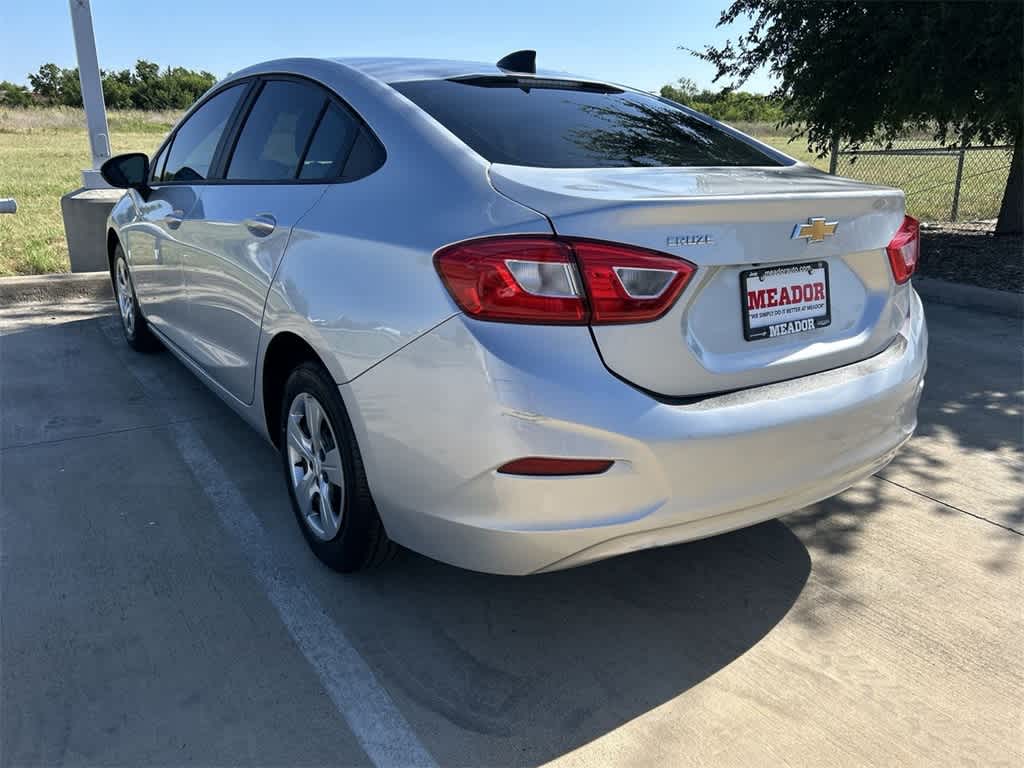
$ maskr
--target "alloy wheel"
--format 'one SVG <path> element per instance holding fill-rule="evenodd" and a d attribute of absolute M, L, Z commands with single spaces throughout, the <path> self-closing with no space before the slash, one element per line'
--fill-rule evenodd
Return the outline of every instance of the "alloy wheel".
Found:
<path fill-rule="evenodd" d="M 335 431 L 323 406 L 313 395 L 303 392 L 295 397 L 289 407 L 286 435 L 290 474 L 296 499 L 300 507 L 305 524 L 316 537 L 326 541 L 334 538 L 340 529 L 345 503 L 345 477 Z"/>
<path fill-rule="evenodd" d="M 116 277 L 115 281 L 118 303 L 122 321 L 125 329 L 129 336 L 134 335 L 135 325 L 135 315 L 134 296 L 130 277 L 124 258 L 119 258 L 116 264 Z"/>

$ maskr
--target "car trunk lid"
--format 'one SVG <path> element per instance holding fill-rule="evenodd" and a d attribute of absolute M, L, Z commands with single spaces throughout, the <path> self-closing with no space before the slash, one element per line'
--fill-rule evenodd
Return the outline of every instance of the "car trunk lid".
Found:
<path fill-rule="evenodd" d="M 688 397 L 738 389 L 793 378 L 856 362 L 880 352 L 895 338 L 906 314 L 907 288 L 894 282 L 885 249 L 904 218 L 904 200 L 900 191 L 824 174 L 804 165 L 775 168 L 637 168 L 555 169 L 493 164 L 490 171 L 492 183 L 503 194 L 548 216 L 557 235 L 610 241 L 656 250 L 682 258 L 697 266 L 697 272 L 672 309 L 654 322 L 592 326 L 595 342 L 609 370 L 638 386 L 665 397 Z"/>

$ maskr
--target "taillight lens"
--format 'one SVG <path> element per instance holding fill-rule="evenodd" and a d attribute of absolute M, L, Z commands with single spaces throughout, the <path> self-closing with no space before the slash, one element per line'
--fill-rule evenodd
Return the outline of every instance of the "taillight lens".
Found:
<path fill-rule="evenodd" d="M 485 239 L 461 243 L 444 248 L 435 255 L 435 265 L 455 301 L 468 315 L 480 319 L 509 322 L 565 324 L 586 324 L 588 311 L 580 291 L 573 257 L 568 245 L 551 238 L 516 237 Z"/>
<path fill-rule="evenodd" d="M 663 315 L 674 303 L 688 282 L 696 268 L 688 262 L 650 251 L 595 241 L 574 241 L 572 245 L 579 262 L 591 307 L 591 324 L 633 323 L 652 321 Z"/>
<path fill-rule="evenodd" d="M 920 256 L 920 240 L 919 221 L 912 217 L 905 216 L 903 223 L 887 247 L 887 252 L 894 278 L 897 284 L 901 284 L 907 282 L 914 272 L 918 264 Z"/>
<path fill-rule="evenodd" d="M 574 325 L 648 322 L 661 316 L 673 305 L 696 269 L 689 262 L 644 249 L 596 241 L 547 237 L 515 236 L 470 241 L 442 248 L 435 256 L 435 266 L 457 305 L 471 317 L 493 321 Z"/>

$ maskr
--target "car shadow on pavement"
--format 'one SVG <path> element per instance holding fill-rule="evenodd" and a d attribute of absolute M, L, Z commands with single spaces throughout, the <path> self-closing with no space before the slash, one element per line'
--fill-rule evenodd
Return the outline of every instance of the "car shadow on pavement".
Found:
<path fill-rule="evenodd" d="M 497 765 L 540 763 L 561 756 L 684 694 L 750 650 L 793 610 L 814 566 L 815 580 L 842 579 L 828 562 L 854 551 L 871 519 L 884 511 L 886 482 L 871 479 L 840 496 L 775 521 L 698 542 L 633 554 L 564 572 L 515 579 L 468 572 L 404 551 L 395 563 L 363 576 L 342 578 L 322 567 L 305 548 L 291 514 L 274 452 L 167 354 L 137 359 L 91 320 L 20 332 L 0 344 L 5 366 L 2 404 L 8 408 L 0 440 L 13 458 L 24 444 L 151 429 L 159 435 L 169 421 L 191 421 L 246 498 L 283 568 L 289 569 L 360 652 L 440 764 L 467 763 Z M 1011 471 L 1020 458 L 1020 382 L 1009 365 L 1010 347 L 983 354 L 979 370 L 966 377 L 955 375 L 963 352 L 950 340 L 933 340 L 933 358 L 918 434 L 883 476 L 946 500 L 973 493 L 957 463 L 997 453 Z M 986 502 L 1007 524 L 1020 521 L 1020 486 L 1018 481 Z M 205 565 L 215 575 L 220 558 L 231 557 L 231 531 L 203 546 L 196 557 L 219 553 Z M 172 499 L 163 504 L 168 526 L 180 516 L 210 517 L 209 509 L 184 510 Z M 161 396 L 123 369 L 122 359 L 163 384 Z M 267 679 L 295 673 L 270 656 L 262 661 Z M 1000 543 L 993 550 L 993 562 L 1013 554 Z M 949 507 L 936 502 L 936 514 L 950 514 Z M 97 493 L 88 482 L 75 493 Z M 131 466 L 123 482 L 135 482 Z"/>
<path fill-rule="evenodd" d="M 967 515 L 984 527 L 987 546 L 981 564 L 994 575 L 1006 571 L 1020 557 L 1024 530 L 1024 400 L 1020 363 L 1022 335 L 1019 323 L 1012 318 L 964 311 L 954 307 L 930 304 L 926 308 L 931 329 L 928 370 L 914 437 L 903 447 L 888 467 L 843 494 L 787 515 L 783 520 L 812 551 L 815 578 L 832 587 L 830 600 L 842 602 L 848 599 L 837 560 L 854 555 L 875 517 L 892 509 L 911 492 L 929 515 L 944 517 Z M 794 618 L 811 625 L 819 622 L 813 608 L 804 605 Z"/>
<path fill-rule="evenodd" d="M 428 720 L 441 721 L 425 732 L 444 728 L 444 751 L 458 756 L 460 737 L 481 764 L 540 763 L 560 756 L 683 694 L 755 646 L 789 612 L 808 578 L 811 562 L 805 548 L 785 525 L 774 522 L 694 543 L 638 553 L 563 572 L 516 578 L 468 572 L 404 551 L 398 561 L 366 578 L 350 581 L 345 587 L 363 592 L 374 609 L 371 621 L 346 609 L 336 598 L 320 594 L 325 609 L 366 642 L 359 646 L 389 687 L 412 701 Z"/>
<path fill-rule="evenodd" d="M 106 318 L 20 330 L 4 337 L 4 401 L 12 416 L 2 431 L 11 468 L 32 444 L 115 435 L 127 442 L 135 429 L 153 445 L 174 452 L 167 423 L 190 424 L 241 490 L 280 566 L 292 573 L 363 656 L 438 761 L 496 765 L 540 763 L 560 756 L 683 694 L 755 646 L 790 611 L 807 581 L 811 565 L 806 548 L 786 526 L 776 522 L 691 544 L 639 553 L 568 571 L 523 578 L 494 576 L 460 570 L 405 551 L 387 567 L 346 579 L 325 569 L 307 550 L 295 526 L 274 451 L 209 393 L 169 355 L 133 356 L 117 335 L 116 321 Z M 185 509 L 172 499 L 148 506 L 147 516 L 169 535 L 180 515 L 201 527 L 217 517 L 208 508 Z M 217 584 L 221 560 L 239 556 L 227 529 L 222 542 L 204 542 L 196 553 L 222 553 L 205 564 Z M 123 484 L 148 488 L 144 461 L 127 465 Z M 84 477 L 76 495 L 100 497 L 103 474 Z M 268 660 L 267 679 L 297 672 Z M 219 588 L 230 591 L 245 582 L 230 581 Z M 180 461 L 163 473 L 186 471 Z M 28 507 L 29 499 L 13 498 L 12 504 Z M 69 562 L 69 569 L 89 567 L 85 562 Z M 182 489 L 182 498 L 201 489 Z"/>
<path fill-rule="evenodd" d="M 927 305 L 932 330 L 929 350 L 930 364 L 919 412 L 919 425 L 915 437 L 879 476 L 890 482 L 909 488 L 931 499 L 930 513 L 940 516 L 967 514 L 991 523 L 992 548 L 985 566 L 998 573 L 1019 555 L 1024 537 L 1005 533 L 1024 534 L 1024 392 L 1021 364 L 1024 336 L 1019 321 L 1014 318 L 965 312 L 949 306 Z"/>

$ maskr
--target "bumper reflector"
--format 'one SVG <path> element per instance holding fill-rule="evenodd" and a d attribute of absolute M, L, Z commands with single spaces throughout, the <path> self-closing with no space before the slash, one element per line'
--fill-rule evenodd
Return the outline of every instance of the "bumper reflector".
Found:
<path fill-rule="evenodd" d="M 525 457 L 508 462 L 497 469 L 498 473 L 505 474 L 536 476 L 558 476 L 591 475 L 601 474 L 609 469 L 615 461 L 610 460 L 550 458 L 540 457 Z"/>

